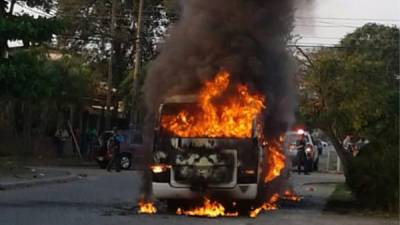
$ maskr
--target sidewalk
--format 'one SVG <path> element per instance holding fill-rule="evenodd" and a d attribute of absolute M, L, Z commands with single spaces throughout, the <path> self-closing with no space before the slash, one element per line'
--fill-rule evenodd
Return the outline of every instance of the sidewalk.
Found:
<path fill-rule="evenodd" d="M 0 190 L 8 190 L 12 189 L 23 188 L 40 185 L 46 184 L 59 183 L 63 183 L 72 181 L 80 179 L 85 176 L 79 174 L 73 173 L 65 169 L 51 168 L 22 167 L 17 169 L 8 171 L 1 171 L 0 176 Z"/>

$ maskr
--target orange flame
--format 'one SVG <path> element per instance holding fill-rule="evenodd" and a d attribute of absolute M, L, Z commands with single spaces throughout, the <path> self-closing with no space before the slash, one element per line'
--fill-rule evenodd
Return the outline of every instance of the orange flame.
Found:
<path fill-rule="evenodd" d="M 282 170 L 285 166 L 285 162 L 286 158 L 281 149 L 280 146 L 279 142 L 275 142 L 273 141 L 269 143 L 268 144 L 266 148 L 267 154 L 266 153 L 267 159 L 267 163 L 268 169 L 265 177 L 264 180 L 266 183 L 271 181 L 280 175 Z"/>
<path fill-rule="evenodd" d="M 289 190 L 286 190 L 283 195 L 283 197 L 281 197 L 282 199 L 291 201 L 296 202 L 302 201 L 300 200 L 303 198 L 297 195 L 293 192 Z"/>
<path fill-rule="evenodd" d="M 265 211 L 269 211 L 278 209 L 276 203 L 279 199 L 279 196 L 276 192 L 270 199 L 269 201 L 264 203 L 264 204 L 259 207 L 254 209 L 249 212 L 249 217 L 254 218 L 263 210 Z"/>
<path fill-rule="evenodd" d="M 154 214 L 158 211 L 157 210 L 153 203 L 148 201 L 142 200 L 140 200 L 138 204 L 138 213 L 141 214 Z"/>
<path fill-rule="evenodd" d="M 227 212 L 225 211 L 225 207 L 220 203 L 216 201 L 213 201 L 206 197 L 205 196 L 202 207 L 201 205 L 192 209 L 186 210 L 184 210 L 180 208 L 177 209 L 176 213 L 177 215 L 198 216 L 203 216 L 213 218 L 222 216 L 229 217 L 235 217 L 239 215 L 239 213 L 237 212 Z"/>
<path fill-rule="evenodd" d="M 198 96 L 197 103 L 200 109 L 194 113 L 190 113 L 184 110 L 180 111 L 177 115 L 162 115 L 161 120 L 161 124 L 162 128 L 180 137 L 233 137 L 242 138 L 251 137 L 252 123 L 255 116 L 260 113 L 264 107 L 264 96 L 257 94 L 250 94 L 247 86 L 239 84 L 235 87 L 235 93 L 231 95 L 221 104 L 216 105 L 213 101 L 217 98 L 222 96 L 224 92 L 228 89 L 230 81 L 228 72 L 222 69 L 212 81 L 206 81 Z"/>
<path fill-rule="evenodd" d="M 175 114 L 161 114 L 161 127 L 167 131 L 179 137 L 210 137 L 251 138 L 254 118 L 265 108 L 264 104 L 265 100 L 262 95 L 250 93 L 247 86 L 239 84 L 235 86 L 234 91 L 216 105 L 215 100 L 222 100 L 221 97 L 227 90 L 230 84 L 229 73 L 222 69 L 213 80 L 204 82 L 203 86 L 198 95 L 197 102 L 199 110 L 193 111 L 183 109 Z M 285 157 L 280 147 L 282 139 L 274 140 L 269 143 L 265 143 L 266 159 L 268 168 L 263 181 L 269 182 L 278 177 L 285 166 Z M 226 216 L 238 216 L 238 212 L 229 213 L 225 211 L 225 207 L 221 203 L 205 198 L 202 206 L 187 210 L 178 208 L 176 214 L 180 215 L 199 216 L 213 217 Z M 279 194 L 274 194 L 270 200 L 259 207 L 252 210 L 249 214 L 250 217 L 256 217 L 263 210 L 267 211 L 277 209 L 276 203 L 279 199 Z M 257 129 L 262 133 L 260 124 L 257 124 Z"/>

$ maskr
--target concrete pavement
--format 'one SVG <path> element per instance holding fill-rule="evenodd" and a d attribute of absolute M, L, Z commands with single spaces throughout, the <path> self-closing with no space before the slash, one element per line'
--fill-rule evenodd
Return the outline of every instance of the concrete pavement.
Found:
<path fill-rule="evenodd" d="M 140 173 L 133 171 L 124 171 L 120 173 L 108 173 L 102 170 L 95 169 L 91 170 L 77 170 L 73 171 L 78 174 L 84 172 L 89 175 L 84 179 L 62 184 L 50 184 L 23 189 L 0 191 L 0 225 L 92 225 L 130 224 L 153 225 L 167 223 L 172 225 L 203 224 L 209 223 L 218 224 L 239 224 L 243 225 L 270 224 L 277 225 L 300 224 L 329 224 L 336 225 L 341 224 L 350 225 L 361 224 L 365 225 L 382 224 L 399 224 L 395 219 L 367 218 L 358 216 L 340 215 L 323 212 L 322 210 L 327 198 L 335 187 L 334 183 L 344 180 L 341 175 L 315 173 L 309 176 L 293 174 L 291 178 L 295 189 L 299 194 L 304 196 L 304 200 L 299 203 L 290 203 L 282 204 L 279 210 L 260 214 L 257 218 L 253 219 L 245 217 L 231 218 L 220 218 L 214 219 L 179 216 L 162 211 L 155 215 L 138 215 L 133 208 L 140 193 Z"/>
<path fill-rule="evenodd" d="M 13 174 L 9 174 L 0 176 L 0 190 L 6 190 L 13 189 L 30 187 L 40 185 L 56 183 L 61 183 L 70 182 L 84 177 L 84 174 L 71 173 L 70 169 L 64 168 L 65 169 L 59 168 L 37 167 L 26 167 L 22 172 L 18 172 Z"/>

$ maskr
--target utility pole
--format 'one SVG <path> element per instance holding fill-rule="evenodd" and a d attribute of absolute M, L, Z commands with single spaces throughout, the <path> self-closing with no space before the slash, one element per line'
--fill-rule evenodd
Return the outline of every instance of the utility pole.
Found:
<path fill-rule="evenodd" d="M 109 130 L 110 128 L 111 130 L 111 115 L 112 113 L 111 108 L 112 104 L 113 86 L 113 55 L 114 51 L 113 44 L 114 36 L 115 24 L 116 4 L 116 0 L 112 0 L 111 4 L 111 12 L 110 37 L 111 35 L 110 42 L 110 54 L 108 66 L 107 87 L 106 106 L 104 110 L 105 110 L 105 129 Z"/>
<path fill-rule="evenodd" d="M 143 0 L 139 0 L 139 4 L 137 22 L 137 26 L 135 44 L 134 70 L 133 77 L 132 99 L 131 103 L 132 103 L 130 115 L 130 126 L 133 127 L 135 123 L 139 122 L 136 120 L 138 120 L 135 107 L 137 107 L 137 104 L 135 105 L 138 101 L 135 101 L 138 93 L 139 92 L 138 87 L 139 89 L 138 78 L 140 69 L 141 61 L 141 38 L 143 18 L 143 6 L 144 2 Z"/>

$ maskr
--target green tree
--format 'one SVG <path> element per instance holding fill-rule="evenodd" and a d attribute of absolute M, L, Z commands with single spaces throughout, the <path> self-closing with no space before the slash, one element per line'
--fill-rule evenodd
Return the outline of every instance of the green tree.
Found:
<path fill-rule="evenodd" d="M 1 112 L 2 116 L 5 114 L 9 117 L 7 121 L 2 121 L 0 128 L 11 128 L 13 133 L 24 140 L 26 150 L 30 150 L 32 145 L 32 135 L 35 133 L 40 135 L 49 131 L 49 121 L 59 121 L 58 113 L 70 110 L 77 107 L 83 107 L 85 97 L 90 96 L 93 88 L 91 76 L 92 72 L 90 68 L 84 64 L 82 60 L 73 56 L 67 55 L 58 60 L 51 60 L 48 56 L 47 51 L 43 49 L 28 49 L 17 51 L 13 54 L 4 62 L 0 64 L 0 85 L 5 88 L 0 91 L 0 103 L 4 106 L 12 106 L 7 110 Z M 34 128 L 35 132 L 31 129 Z"/>
<path fill-rule="evenodd" d="M 55 18 L 47 18 L 41 17 L 35 18 L 27 14 L 19 15 L 14 15 L 14 5 L 19 4 L 28 7 L 35 7 L 45 11 L 49 11 L 54 7 L 55 1 L 49 0 L 12 0 L 10 1 L 0 0 L 0 57 L 2 58 L 6 57 L 7 45 L 7 41 L 12 40 L 22 40 L 25 48 L 31 45 L 38 45 L 44 42 L 50 41 L 53 35 L 59 33 L 63 30 L 63 23 Z"/>
<path fill-rule="evenodd" d="M 327 132 L 331 139 L 344 166 L 347 182 L 359 199 L 384 205 L 392 209 L 398 207 L 398 172 L 399 102 L 399 82 L 397 77 L 399 73 L 399 28 L 373 24 L 367 24 L 345 37 L 336 48 L 322 49 L 309 56 L 312 62 L 307 71 L 304 80 L 304 84 L 306 92 L 301 100 L 300 113 L 306 122 Z M 342 141 L 347 134 L 351 134 L 367 138 L 371 143 L 363 149 L 358 157 L 354 157 L 342 148 Z M 379 196 L 377 192 L 386 192 L 387 194 Z M 371 198 L 371 194 L 376 194 L 377 198 Z M 366 195 L 369 199 L 364 199 Z"/>
<path fill-rule="evenodd" d="M 128 69 L 133 67 L 133 55 L 135 51 L 134 47 L 136 30 L 137 12 L 138 5 L 136 1 L 117 1 L 115 32 L 114 37 L 111 37 L 110 27 L 111 17 L 111 1 L 96 1 L 60 0 L 59 5 L 58 16 L 66 21 L 68 25 L 64 33 L 59 35 L 60 47 L 67 49 L 83 56 L 90 62 L 103 63 L 108 59 L 110 52 L 108 46 L 111 41 L 113 42 L 114 54 L 114 60 L 113 65 L 117 75 L 115 82 L 117 84 L 125 77 Z M 163 37 L 164 33 L 162 28 L 168 25 L 162 0 L 149 0 L 145 2 L 144 19 L 145 29 L 143 32 L 142 47 L 143 56 L 142 58 L 143 62 L 149 61 L 155 57 L 155 45 L 158 40 Z"/>
<path fill-rule="evenodd" d="M 129 72 L 134 66 L 135 40 L 137 29 L 138 1 L 122 1 L 116 0 L 117 3 L 115 16 L 116 20 L 115 27 L 115 31 L 112 38 L 110 29 L 111 15 L 111 1 L 94 1 L 60 0 L 59 5 L 58 16 L 66 21 L 68 25 L 64 33 L 58 36 L 59 43 L 61 48 L 66 49 L 80 55 L 93 65 L 102 65 L 97 68 L 105 68 L 110 57 L 111 52 L 109 47 L 111 42 L 113 45 L 113 50 L 112 87 L 118 87 L 125 80 L 126 85 L 127 77 L 133 75 Z M 144 64 L 153 59 L 157 53 L 156 44 L 162 39 L 165 34 L 165 28 L 169 22 L 163 0 L 146 0 L 144 10 L 144 29 L 142 30 L 141 49 L 142 56 L 141 63 Z M 117 100 L 125 98 L 124 94 L 131 94 L 132 91 L 128 92 L 118 92 Z M 107 70 L 99 71 L 103 75 L 99 81 L 105 81 L 107 76 Z"/>
<path fill-rule="evenodd" d="M 35 50 L 30 52 L 18 52 L 14 55 L 8 52 L 8 41 L 18 40 L 22 40 L 25 48 L 32 46 L 38 46 L 51 40 L 54 34 L 60 33 L 63 28 L 63 23 L 57 19 L 51 18 L 35 17 L 25 14 L 22 15 L 14 13 L 14 6 L 17 4 L 23 7 L 34 8 L 48 12 L 54 7 L 56 1 L 50 0 L 0 0 L 0 85 L 5 88 L 0 93 L 0 104 L 5 110 L 1 112 L 2 116 L 8 114 L 2 122 L 1 127 L 9 127 L 13 134 L 20 130 L 27 146 L 31 146 L 31 133 L 33 114 L 33 101 L 44 98 L 51 92 L 51 88 L 48 84 L 49 81 L 45 74 L 41 73 L 41 69 L 45 65 L 46 57 Z"/>

